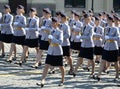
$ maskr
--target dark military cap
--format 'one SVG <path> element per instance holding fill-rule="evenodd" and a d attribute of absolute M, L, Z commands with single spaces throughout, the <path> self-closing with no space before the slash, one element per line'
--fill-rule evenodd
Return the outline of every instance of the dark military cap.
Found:
<path fill-rule="evenodd" d="M 59 22 L 57 17 L 52 17 L 52 22 Z"/>
<path fill-rule="evenodd" d="M 114 22 L 114 20 L 113 16 L 108 16 L 108 19 Z"/>
<path fill-rule="evenodd" d="M 67 17 L 66 13 L 62 12 L 60 14 L 61 17 Z"/>
<path fill-rule="evenodd" d="M 100 13 L 99 12 L 98 16 L 102 16 L 104 14 Z"/>
<path fill-rule="evenodd" d="M 84 15 L 84 18 L 87 18 L 91 16 L 87 13 L 87 14 Z"/>
<path fill-rule="evenodd" d="M 49 14 L 51 14 L 51 10 L 48 8 L 44 8 L 43 11 Z"/>
<path fill-rule="evenodd" d="M 4 6 L 5 9 L 9 9 L 11 7 L 8 5 L 4 5 Z"/>
<path fill-rule="evenodd" d="M 32 12 L 36 12 L 37 11 L 36 8 L 31 8 L 30 11 Z"/>
<path fill-rule="evenodd" d="M 17 8 L 20 9 L 24 9 L 24 6 L 20 5 L 18 5 Z"/>
<path fill-rule="evenodd" d="M 95 21 L 96 20 L 100 21 L 100 18 L 99 17 L 95 17 Z"/>

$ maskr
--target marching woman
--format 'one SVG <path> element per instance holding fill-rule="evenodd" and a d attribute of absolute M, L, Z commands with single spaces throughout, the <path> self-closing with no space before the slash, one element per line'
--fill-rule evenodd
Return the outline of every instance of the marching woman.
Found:
<path fill-rule="evenodd" d="M 51 19 L 51 12 L 49 8 L 44 8 L 44 10 L 45 14 L 44 12 L 45 16 L 44 14 L 45 17 L 43 21 L 43 24 L 40 29 L 40 33 L 41 37 L 38 39 L 40 39 L 39 42 L 40 46 L 40 50 L 38 52 L 39 57 L 40 55 L 40 60 L 37 60 L 34 66 L 36 69 L 39 65 L 40 63 L 41 65 L 42 54 L 43 50 L 48 50 L 49 45 L 49 41 L 48 37 L 49 33 L 50 35 L 52 22 Z"/>
<path fill-rule="evenodd" d="M 80 50 L 81 40 L 80 39 L 76 39 L 76 35 L 80 35 L 81 31 L 81 29 L 83 26 L 84 25 L 80 22 L 79 17 L 80 19 L 80 14 L 78 12 L 74 12 L 75 18 L 74 24 L 72 28 L 71 39 L 70 37 L 71 43 L 71 49 L 76 50 L 80 51 L 78 50 Z"/>
<path fill-rule="evenodd" d="M 13 22 L 14 32 L 12 42 L 9 56 L 8 60 L 11 64 L 12 60 L 12 53 L 14 52 L 14 57 L 13 58 L 16 59 L 16 44 L 21 45 L 22 45 L 22 48 L 24 43 L 25 37 L 25 29 L 24 29 L 26 26 L 26 17 L 22 14 L 26 11 L 24 11 L 24 7 L 22 5 L 18 5 L 17 8 L 17 12 L 16 10 L 17 15 L 15 17 L 14 24 Z"/>
<path fill-rule="evenodd" d="M 115 26 L 118 27 L 119 31 L 120 34 L 120 17 L 119 16 L 115 16 L 114 14 Z M 118 59 L 119 63 L 119 71 L 120 69 L 120 38 L 118 41 L 119 51 L 119 55 Z"/>
<path fill-rule="evenodd" d="M 67 15 L 63 12 L 60 13 L 61 19 L 61 24 L 59 28 L 61 28 L 59 29 L 63 31 L 63 38 L 64 36 L 62 46 L 63 51 L 63 55 L 67 60 L 70 66 L 70 69 L 68 73 L 71 72 L 73 72 L 72 57 L 71 59 L 70 50 L 70 40 L 69 42 L 70 34 L 71 34 L 70 31 L 70 27 L 67 22 Z"/>
<path fill-rule="evenodd" d="M 98 74 L 96 78 L 98 81 L 101 79 L 101 76 L 100 76 L 102 72 L 104 69 L 106 62 L 106 61 L 110 63 L 114 62 L 115 66 L 114 64 L 116 71 L 115 80 L 119 78 L 118 63 L 119 65 L 118 60 L 118 45 L 117 41 L 118 41 L 120 35 L 119 32 L 118 28 L 114 26 L 114 20 L 112 16 L 109 16 L 108 18 L 108 22 L 109 26 L 106 28 L 105 37 L 105 42 L 102 56 L 102 60 L 100 66 Z"/>
<path fill-rule="evenodd" d="M 56 14 L 57 19 L 58 17 L 59 22 L 61 22 L 61 16 L 60 15 L 61 11 L 57 11 Z"/>
<path fill-rule="evenodd" d="M 69 25 L 71 29 L 72 32 L 72 28 L 75 22 L 75 14 L 73 14 L 77 11 L 73 10 L 71 12 L 71 16 L 69 21 Z"/>
<path fill-rule="evenodd" d="M 75 22 L 74 17 L 76 16 L 74 14 L 75 10 L 71 10 L 71 15 L 69 19 L 68 24 L 70 27 L 70 34 L 71 32 L 70 36 L 71 36 L 72 32 L 72 29 Z M 65 60 L 65 66 L 69 65 L 68 64 L 68 60 Z M 61 16 L 60 15 L 60 17 L 61 17 Z M 70 37 L 70 38 L 71 38 L 72 37 Z M 71 42 L 70 41 L 70 43 L 71 43 Z M 68 72 L 68 74 L 69 74 L 69 73 Z"/>
<path fill-rule="evenodd" d="M 104 32 L 104 28 L 100 26 L 100 18 L 99 17 L 95 17 L 95 25 L 93 38 L 95 47 L 94 48 L 94 54 L 96 55 L 96 59 L 95 62 L 98 63 L 99 63 L 101 58 L 102 53 L 103 49 L 102 51 L 103 47 L 103 40 Z"/>
<path fill-rule="evenodd" d="M 95 21 L 94 14 L 92 10 L 88 10 L 88 14 L 89 13 L 91 17 L 91 20 L 94 24 Z"/>
<path fill-rule="evenodd" d="M 41 59 L 43 54 L 42 53 L 39 49 L 38 52 L 37 57 L 40 57 L 40 60 L 35 61 L 37 62 L 31 67 L 35 68 L 39 68 L 37 67 L 41 65 Z M 46 13 L 45 9 L 46 9 L 45 7 L 42 11 L 42 17 L 39 18 L 39 26 L 41 27 L 44 23 Z M 42 35 L 39 29 L 39 47 L 40 45 L 41 37 Z"/>
<path fill-rule="evenodd" d="M 74 12 L 74 25 L 73 25 L 70 39 L 71 43 L 70 42 L 71 54 L 72 56 L 72 50 L 77 50 L 79 53 L 81 45 L 81 40 L 76 38 L 76 36 L 81 34 L 81 30 L 83 26 L 84 25 L 80 22 L 79 18 L 80 20 L 80 14 L 78 12 Z M 70 71 L 69 74 L 72 74 L 73 73 L 73 69 L 71 73 Z"/>
<path fill-rule="evenodd" d="M 101 21 L 100 26 L 102 26 L 104 29 L 107 25 L 107 22 L 104 20 L 102 19 L 106 19 L 105 18 L 104 14 L 103 13 L 99 13 L 98 15 L 100 19 L 100 23 Z M 104 18 L 102 17 L 104 16 Z"/>
<path fill-rule="evenodd" d="M 36 8 L 31 8 L 29 14 L 30 17 L 28 23 L 27 24 L 27 28 L 25 28 L 26 32 L 26 35 L 24 43 L 24 47 L 21 59 L 19 63 L 20 67 L 22 64 L 23 63 L 27 60 L 25 60 L 26 58 L 26 51 L 27 53 L 29 46 L 31 48 L 35 48 L 37 53 L 35 54 L 37 54 L 39 49 L 38 48 L 38 36 L 39 36 L 38 32 L 39 24 L 39 20 L 36 16 L 37 13 Z M 41 57 L 36 57 L 39 58 Z"/>
<path fill-rule="evenodd" d="M 84 21 L 84 15 L 88 13 L 86 10 L 83 10 L 82 12 L 82 16 L 80 20 L 83 24 Z"/>
<path fill-rule="evenodd" d="M 2 53 L 0 57 L 3 58 L 5 55 L 3 44 L 3 42 L 1 40 L 1 29 L 2 17 L 2 13 L 0 11 L 0 51 L 2 51 Z"/>
<path fill-rule="evenodd" d="M 5 14 L 3 16 L 3 23 L 1 25 L 1 41 L 7 43 L 11 43 L 12 42 L 13 34 L 13 29 L 12 25 L 13 21 L 13 16 L 10 14 L 11 10 L 9 5 L 4 5 L 4 12 Z M 4 43 L 3 46 L 4 47 Z M 4 49 L 5 48 L 3 48 L 3 49 Z"/>
<path fill-rule="evenodd" d="M 39 21 L 41 27 L 43 24 L 43 22 L 45 18 L 46 12 L 43 10 L 47 9 L 45 7 L 42 11 L 42 17 L 40 17 Z"/>
<path fill-rule="evenodd" d="M 36 84 L 42 87 L 43 87 L 45 83 L 45 79 L 47 75 L 48 70 L 50 66 L 58 66 L 60 68 L 61 72 L 61 74 L 62 78 L 60 83 L 59 86 L 62 86 L 64 82 L 64 74 L 63 59 L 63 52 L 61 44 L 62 44 L 63 40 L 63 33 L 59 28 L 59 22 L 57 18 L 55 17 L 53 17 L 52 20 L 52 31 L 50 35 L 48 37 L 49 41 L 50 39 L 50 44 L 48 50 L 47 57 L 45 63 L 45 67 L 43 71 L 41 82 L 42 83 L 38 83 Z"/>
<path fill-rule="evenodd" d="M 107 25 L 107 15 L 106 17 L 107 13 L 105 12 L 102 13 L 103 15 L 102 19 L 105 23 L 104 27 L 108 26 Z"/>
<path fill-rule="evenodd" d="M 77 63 L 75 67 L 73 76 L 75 77 L 76 75 L 77 70 L 79 67 L 83 62 L 83 58 L 84 58 L 88 59 L 92 66 L 92 71 L 90 75 L 90 77 L 94 77 L 94 67 L 95 63 L 94 65 L 93 55 L 94 49 L 93 34 L 93 28 L 90 24 L 91 21 L 90 16 L 89 14 L 85 14 L 84 16 L 85 20 L 84 18 L 85 25 L 82 30 L 82 32 L 81 36 L 79 35 L 76 36 L 77 39 L 82 39 L 81 48 L 80 46 L 79 60 L 78 58 Z"/>

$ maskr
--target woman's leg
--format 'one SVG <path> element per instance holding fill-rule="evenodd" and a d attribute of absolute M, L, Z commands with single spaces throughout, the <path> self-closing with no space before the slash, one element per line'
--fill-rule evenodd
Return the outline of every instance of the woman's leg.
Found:
<path fill-rule="evenodd" d="M 24 62 L 26 58 L 26 53 L 28 50 L 28 46 L 24 46 L 23 53 L 22 52 L 21 60 L 19 61 Z"/>
<path fill-rule="evenodd" d="M 91 75 L 94 75 L 95 64 L 94 60 L 90 60 L 90 64 L 92 65 L 92 70 Z"/>
<path fill-rule="evenodd" d="M 2 55 L 1 56 L 5 55 L 4 46 L 4 44 L 1 40 L 0 43 L 0 50 L 2 50 Z"/>
<path fill-rule="evenodd" d="M 98 75 L 99 78 L 104 69 L 106 61 L 102 59 L 100 65 Z"/>
<path fill-rule="evenodd" d="M 116 74 L 116 78 L 119 78 L 119 61 L 117 61 L 116 63 L 115 61 L 115 66 Z"/>
<path fill-rule="evenodd" d="M 43 51 L 38 49 L 36 50 L 37 54 L 36 56 L 37 58 L 36 62 L 34 66 L 39 64 L 40 63 L 41 65 L 42 53 Z"/>
<path fill-rule="evenodd" d="M 73 66 L 72 57 L 71 56 L 67 56 L 66 59 L 67 59 L 70 66 L 70 70 L 73 70 Z"/>
<path fill-rule="evenodd" d="M 36 62 L 32 67 L 34 68 L 38 68 L 39 65 L 41 65 L 41 56 L 39 48 L 35 48 L 36 50 L 36 60 L 37 58 Z"/>
<path fill-rule="evenodd" d="M 45 79 L 47 75 L 48 71 L 48 70 L 50 67 L 50 65 L 49 64 L 45 64 L 45 66 L 42 74 L 41 83 L 45 84 L 43 83 L 45 83 Z"/>
<path fill-rule="evenodd" d="M 7 61 L 12 61 L 12 56 L 14 50 L 15 54 L 16 56 L 16 54 L 15 50 L 16 51 L 15 43 L 12 43 L 11 46 L 8 59 Z"/>
<path fill-rule="evenodd" d="M 61 71 L 61 75 L 62 79 L 61 77 L 61 83 L 64 83 L 64 79 L 65 71 L 63 66 L 60 66 L 59 68 Z"/>
<path fill-rule="evenodd" d="M 79 67 L 83 62 L 83 58 L 81 56 L 77 61 L 77 63 L 74 70 L 74 73 L 76 73 Z"/>

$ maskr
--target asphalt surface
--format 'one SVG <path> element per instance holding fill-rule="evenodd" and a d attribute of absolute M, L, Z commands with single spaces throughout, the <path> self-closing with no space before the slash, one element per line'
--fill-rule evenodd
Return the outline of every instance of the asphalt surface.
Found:
<path fill-rule="evenodd" d="M 22 51 L 22 47 L 17 45 L 17 60 L 12 62 L 11 64 L 7 62 L 6 61 L 8 57 L 7 55 L 9 52 L 10 46 L 9 44 L 5 44 L 5 49 L 6 55 L 4 58 L 0 58 L 0 89 L 41 89 L 40 86 L 37 86 L 36 83 L 40 82 L 41 77 L 44 66 L 44 62 L 46 57 L 47 52 L 44 52 L 43 54 L 42 65 L 37 69 L 35 69 L 31 67 L 35 62 L 36 58 L 35 57 L 35 49 L 29 49 L 29 51 L 30 53 L 26 63 L 21 67 L 19 65 L 13 64 L 17 61 L 20 60 L 21 55 Z M 69 69 L 69 66 L 65 67 L 66 71 L 65 78 L 65 82 L 63 86 L 59 87 L 58 85 L 60 81 L 60 72 L 57 67 L 56 69 L 55 67 L 55 74 L 48 74 L 46 80 L 45 87 L 44 85 L 43 89 L 120 89 L 120 80 L 116 81 L 114 81 L 115 73 L 114 67 L 111 67 L 110 72 L 108 75 L 104 73 L 102 75 L 102 80 L 98 82 L 98 81 L 93 79 L 89 77 L 90 74 L 91 73 L 85 70 L 84 70 L 80 67 L 75 78 L 71 75 L 68 75 L 67 73 Z M 73 56 L 74 65 L 76 64 L 77 56 L 78 55 L 74 53 Z M 95 72 L 97 75 L 99 65 L 97 64 L 96 65 Z M 87 61 L 88 60 L 84 59 L 85 60 L 83 65 L 82 66 L 82 67 L 86 65 Z"/>

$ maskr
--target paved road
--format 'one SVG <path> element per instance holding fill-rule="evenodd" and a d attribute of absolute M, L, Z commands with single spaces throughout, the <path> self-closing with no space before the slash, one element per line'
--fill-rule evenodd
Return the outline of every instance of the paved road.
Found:
<path fill-rule="evenodd" d="M 31 65 L 33 65 L 36 59 L 35 58 L 35 50 L 33 49 L 29 49 L 30 53 L 27 63 L 20 67 L 18 65 L 14 64 L 14 62 L 10 64 L 4 61 L 8 58 L 7 57 L 6 55 L 5 58 L 0 58 L 0 89 L 40 89 L 40 87 L 35 84 L 40 81 L 41 76 L 43 67 L 44 67 L 44 61 L 46 56 L 46 52 L 44 52 L 43 60 L 42 61 L 43 65 L 36 69 L 31 68 Z M 66 67 L 65 83 L 64 86 L 60 87 L 58 87 L 58 84 L 60 80 L 60 72 L 57 67 L 56 69 L 56 73 L 51 75 L 52 74 L 48 74 L 46 81 L 46 85 L 42 88 L 45 89 L 79 89 L 120 89 L 120 81 L 115 82 L 113 81 L 115 72 L 113 68 L 111 68 L 110 73 L 109 75 L 103 74 L 102 79 L 102 81 L 98 82 L 97 81 L 90 78 L 89 77 L 90 72 L 88 72 L 84 70 L 81 68 L 79 70 L 76 77 L 74 79 L 72 75 L 67 75 L 67 74 L 69 67 Z M 17 60 L 19 60 L 21 55 L 22 49 L 21 51 L 22 47 L 17 45 L 18 55 L 16 56 L 18 56 Z M 10 45 L 6 44 L 5 45 L 5 50 L 7 54 L 9 51 Z M 75 65 L 77 57 L 77 56 L 75 53 L 73 56 L 74 61 L 74 65 Z M 96 73 L 97 73 L 99 65 L 96 65 Z M 86 59 L 84 63 L 85 65 L 86 63 Z"/>

